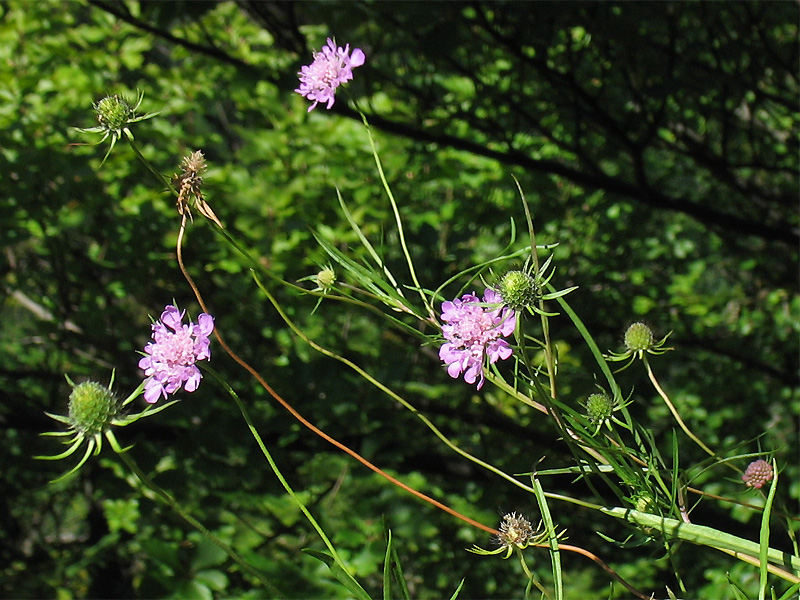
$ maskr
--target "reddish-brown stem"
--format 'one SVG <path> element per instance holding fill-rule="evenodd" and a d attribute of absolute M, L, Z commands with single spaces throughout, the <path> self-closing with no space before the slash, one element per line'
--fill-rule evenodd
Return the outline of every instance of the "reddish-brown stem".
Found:
<path fill-rule="evenodd" d="M 440 502 L 410 487 L 387 473 L 344 444 L 333 438 L 307 420 L 272 388 L 256 370 L 234 352 L 227 344 L 219 333 L 219 328 L 215 326 L 214 333 L 217 340 L 230 357 L 258 381 L 261 386 L 295 418 L 303 425 L 317 435 L 346 453 L 365 466 L 395 485 L 457 518 L 471 525 L 494 535 L 498 535 L 499 531 L 476 521 L 460 513 Z M 186 214 L 181 221 L 177 244 L 177 257 L 179 268 L 190 286 L 200 306 L 204 312 L 210 314 L 199 290 L 183 264 L 182 245 L 186 221 Z"/>

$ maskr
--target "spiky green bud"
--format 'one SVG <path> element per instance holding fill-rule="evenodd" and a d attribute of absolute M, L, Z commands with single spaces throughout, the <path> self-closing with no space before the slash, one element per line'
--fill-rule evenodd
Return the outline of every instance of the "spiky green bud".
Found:
<path fill-rule="evenodd" d="M 505 273 L 497 285 L 497 290 L 503 299 L 505 305 L 515 310 L 521 310 L 533 306 L 535 302 L 541 298 L 541 290 L 532 275 L 524 271 L 518 270 L 513 270 Z"/>
<path fill-rule="evenodd" d="M 327 266 L 317 273 L 316 278 L 316 282 L 319 289 L 324 292 L 329 291 L 334 285 L 337 279 L 335 272 L 331 267 Z"/>
<path fill-rule="evenodd" d="M 584 404 L 587 416 L 592 423 L 602 423 L 611 417 L 615 407 L 614 402 L 604 393 L 592 393 L 586 400 Z"/>
<path fill-rule="evenodd" d="M 136 117 L 136 107 L 132 105 L 119 95 L 114 95 L 105 97 L 96 103 L 94 107 L 99 125 L 106 130 L 117 131 L 121 129 Z"/>
<path fill-rule="evenodd" d="M 89 381 L 74 386 L 69 398 L 69 420 L 72 427 L 77 431 L 89 436 L 100 433 L 109 428 L 119 409 L 118 403 L 113 393 L 107 387 L 95 382 Z"/>
<path fill-rule="evenodd" d="M 637 322 L 629 326 L 624 335 L 624 343 L 627 349 L 632 352 L 641 352 L 651 350 L 655 344 L 655 339 L 652 331 L 648 326 L 641 322 Z"/>

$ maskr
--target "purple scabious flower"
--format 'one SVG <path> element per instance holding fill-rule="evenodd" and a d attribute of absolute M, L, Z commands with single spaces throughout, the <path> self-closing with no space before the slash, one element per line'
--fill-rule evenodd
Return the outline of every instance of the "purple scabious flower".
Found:
<path fill-rule="evenodd" d="M 197 323 L 181 324 L 185 313 L 172 305 L 167 305 L 161 315 L 160 320 L 152 324 L 152 342 L 148 342 L 143 350 L 148 354 L 139 361 L 139 367 L 144 369 L 147 380 L 145 384 L 144 398 L 149 403 L 155 403 L 163 396 L 164 398 L 183 387 L 188 393 L 196 390 L 202 377 L 196 361 L 210 358 L 209 337 L 214 328 L 214 318 L 204 312 L 198 316 Z"/>
<path fill-rule="evenodd" d="M 488 356 L 490 363 L 495 363 L 499 358 L 505 360 L 511 356 L 512 350 L 507 341 L 501 338 L 513 334 L 516 326 L 516 314 L 514 310 L 503 306 L 502 296 L 490 289 L 486 289 L 482 303 L 474 293 L 463 295 L 461 299 L 446 301 L 442 304 L 442 319 L 445 323 L 442 327 L 443 334 L 447 341 L 440 347 L 439 356 L 447 366 L 448 375 L 457 379 L 463 372 L 465 381 L 471 384 L 477 382 L 477 390 L 483 386 L 485 379 L 483 372 L 484 357 Z"/>
<path fill-rule="evenodd" d="M 328 37 L 327 44 L 320 52 L 313 52 L 314 59 L 311 65 L 303 66 L 300 72 L 300 87 L 294 91 L 314 102 L 308 109 L 308 113 L 315 108 L 319 102 L 327 103 L 326 109 L 330 109 L 334 105 L 335 91 L 337 87 L 353 78 L 352 69 L 365 63 L 365 54 L 361 49 L 355 48 L 350 56 L 349 43 L 344 48 L 338 47 L 332 39 Z"/>

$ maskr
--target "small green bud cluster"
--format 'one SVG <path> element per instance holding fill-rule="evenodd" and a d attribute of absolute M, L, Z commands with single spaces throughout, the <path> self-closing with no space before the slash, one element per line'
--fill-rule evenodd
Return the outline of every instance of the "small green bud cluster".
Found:
<path fill-rule="evenodd" d="M 103 98 L 94 105 L 94 109 L 96 113 L 98 122 L 103 129 L 116 131 L 120 130 L 132 120 L 135 118 L 136 108 L 119 95 L 114 95 Z"/>
<path fill-rule="evenodd" d="M 335 272 L 332 267 L 326 266 L 316 274 L 316 283 L 319 289 L 324 292 L 328 292 L 334 285 L 337 279 Z"/>
<path fill-rule="evenodd" d="M 90 436 L 101 433 L 110 427 L 112 421 L 118 413 L 118 403 L 112 392 L 107 387 L 95 382 L 89 381 L 74 386 L 69 398 L 69 421 L 73 428 L 77 431 Z"/>
<path fill-rule="evenodd" d="M 642 352 L 647 351 L 653 348 L 655 344 L 655 339 L 651 329 L 643 323 L 637 322 L 629 326 L 624 335 L 624 343 L 627 349 L 632 352 Z"/>
<path fill-rule="evenodd" d="M 541 290 L 532 275 L 522 270 L 512 270 L 504 274 L 497 286 L 497 290 L 502 297 L 505 305 L 515 310 L 522 310 L 533 305 L 542 295 Z"/>
<path fill-rule="evenodd" d="M 592 393 L 586 400 L 584 404 L 587 416 L 592 423 L 603 423 L 611 417 L 616 407 L 612 399 L 608 397 L 605 393 Z"/>

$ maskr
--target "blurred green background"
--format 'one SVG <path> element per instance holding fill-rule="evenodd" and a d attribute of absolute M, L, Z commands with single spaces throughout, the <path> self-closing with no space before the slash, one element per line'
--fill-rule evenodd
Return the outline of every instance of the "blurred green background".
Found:
<path fill-rule="evenodd" d="M 164 174 L 173 174 L 187 153 L 201 148 L 210 164 L 204 193 L 217 214 L 274 273 L 290 281 L 314 274 L 326 259 L 310 232 L 320 229 L 358 257 L 358 242 L 337 206 L 337 187 L 369 237 L 407 284 L 394 224 L 361 121 L 342 92 L 330 112 L 296 95 L 297 73 L 329 36 L 364 50 L 368 59 L 345 89 L 369 116 L 423 285 L 433 289 L 459 271 L 494 257 L 509 241 L 512 219 L 524 233 L 524 214 L 512 176 L 518 179 L 533 211 L 539 243 L 555 243 L 556 287 L 580 286 L 568 299 L 603 348 L 617 350 L 626 325 L 644 319 L 660 337 L 670 331 L 675 351 L 653 360 L 656 371 L 687 422 L 710 446 L 733 453 L 768 451 L 782 469 L 779 499 L 796 512 L 800 489 L 798 457 L 798 6 L 795 2 L 680 3 L 356 2 L 240 2 L 1 2 L 0 14 L 0 433 L 3 437 L 0 542 L 0 593 L 4 597 L 265 597 L 265 593 L 177 516 L 133 489 L 131 477 L 107 448 L 75 476 L 53 486 L 46 483 L 74 464 L 34 461 L 32 455 L 59 453 L 46 412 L 65 413 L 69 387 L 64 378 L 105 382 L 116 368 L 115 390 L 126 396 L 141 380 L 137 353 L 149 339 L 149 319 L 174 300 L 195 315 L 200 311 L 175 262 L 178 217 L 172 200 L 122 143 L 101 167 L 106 148 L 73 128 L 95 126 L 92 104 L 107 94 L 146 95 L 141 110 L 161 114 L 132 127 L 145 156 Z M 492 527 L 506 511 L 536 515 L 534 499 L 449 452 L 417 419 L 339 364 L 314 352 L 290 332 L 253 283 L 246 267 L 200 218 L 189 229 L 184 256 L 228 342 L 303 414 L 389 472 Z M 525 584 L 519 564 L 465 553 L 473 543 L 487 547 L 487 537 L 397 489 L 303 429 L 215 345 L 211 361 L 246 402 L 279 465 L 370 592 L 379 596 L 386 527 L 391 528 L 411 592 L 417 598 L 449 597 L 464 577 L 462 598 L 521 597 Z M 290 597 L 348 597 L 323 564 L 299 550 L 323 546 L 271 473 L 228 396 L 209 381 L 169 410 L 119 433 L 137 461 L 213 531 L 234 546 Z M 312 315 L 315 299 L 272 286 L 284 307 L 317 341 L 347 356 L 406 397 L 463 447 L 512 473 L 564 465 L 572 460 L 551 423 L 487 385 L 482 391 L 449 378 L 432 348 L 365 312 L 327 301 Z M 588 547 L 646 593 L 678 589 L 673 569 L 697 598 L 730 598 L 726 572 L 750 594 L 757 593 L 758 570 L 713 551 L 679 545 L 669 557 L 661 545 L 618 548 L 594 532 L 624 541 L 631 529 L 568 505 L 552 504 L 553 517 L 572 543 Z M 595 387 L 591 360 L 565 316 L 551 324 L 560 355 L 561 398 L 576 405 Z M 619 376 L 633 412 L 669 450 L 674 422 L 639 368 Z M 599 568 L 582 557 L 566 555 L 567 595 L 573 598 L 627 597 Z M 693 521 L 757 540 L 759 515 L 706 499 L 693 509 Z M 711 492 L 757 502 L 730 473 L 716 469 L 694 483 Z M 544 483 L 547 490 L 592 499 L 585 486 L 557 476 Z M 537 574 L 546 583 L 551 576 L 547 554 L 533 552 Z M 682 460 L 687 466 L 705 456 L 683 438 Z M 774 535 L 773 546 L 789 549 L 787 535 Z"/>

